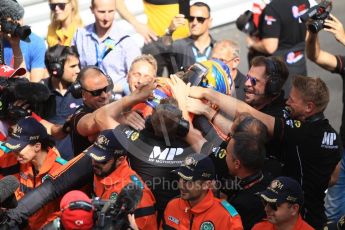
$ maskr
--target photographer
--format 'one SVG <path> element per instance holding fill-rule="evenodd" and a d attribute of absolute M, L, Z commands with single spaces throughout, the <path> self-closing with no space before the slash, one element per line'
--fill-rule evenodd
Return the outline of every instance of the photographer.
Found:
<path fill-rule="evenodd" d="M 287 97 L 290 91 L 291 85 L 291 76 L 296 74 L 305 75 L 307 74 L 306 64 L 304 55 L 306 30 L 305 26 L 301 23 L 299 18 L 311 5 L 310 1 L 306 0 L 299 0 L 295 1 L 285 0 L 272 0 L 265 8 L 260 19 L 258 31 L 258 35 L 254 37 L 247 37 L 247 44 L 250 50 L 251 51 L 258 52 L 262 55 L 273 56 L 282 56 L 285 62 L 287 63 L 290 75 L 284 86 L 285 97 Z"/>
<path fill-rule="evenodd" d="M 46 72 L 44 62 L 45 44 L 42 38 L 31 32 L 30 28 L 23 26 L 23 22 L 24 10 L 22 6 L 15 1 L 11 0 L 2 0 L 0 3 L 1 20 L 2 30 L 6 27 L 6 33 L 11 35 L 4 36 L 4 55 L 5 63 L 10 66 L 19 67 L 18 64 L 22 62 L 21 67 L 25 67 L 28 72 L 28 79 L 33 82 L 37 82 L 46 77 Z M 22 53 L 21 56 L 18 50 L 18 46 Z"/>
<path fill-rule="evenodd" d="M 318 33 L 308 32 L 306 42 L 306 50 L 308 58 L 315 63 L 325 69 L 333 73 L 337 73 L 341 75 L 343 82 L 343 104 L 344 106 L 345 98 L 345 83 L 344 79 L 345 75 L 345 55 L 334 55 L 325 51 L 320 48 L 320 44 L 318 38 Z M 334 179 L 333 182 L 337 181 L 336 184 L 328 189 L 325 202 L 326 214 L 329 221 L 337 221 L 345 212 L 345 200 L 343 195 L 344 187 L 343 180 L 339 179 L 344 177 L 345 170 L 344 165 L 345 160 L 344 155 L 342 161 L 338 164 L 337 169 L 334 175 L 339 174 L 338 180 Z M 332 33 L 337 41 L 345 46 L 345 33 L 344 28 L 341 22 L 333 15 L 329 15 L 329 19 L 326 19 L 324 25 L 324 30 L 328 32 Z M 343 106 L 342 119 L 340 130 L 340 135 L 343 147 L 345 144 L 345 107 Z"/>

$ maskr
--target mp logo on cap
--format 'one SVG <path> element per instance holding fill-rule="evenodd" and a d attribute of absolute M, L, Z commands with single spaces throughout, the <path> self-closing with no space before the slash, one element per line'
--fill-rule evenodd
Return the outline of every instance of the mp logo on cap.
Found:
<path fill-rule="evenodd" d="M 187 157 L 184 162 L 184 165 L 187 166 L 192 165 L 196 165 L 197 163 L 197 161 L 192 157 Z"/>
<path fill-rule="evenodd" d="M 109 140 L 103 135 L 100 135 L 97 139 L 97 144 L 102 145 L 108 145 L 109 144 Z"/>
<path fill-rule="evenodd" d="M 21 134 L 22 130 L 22 127 L 18 126 L 20 125 L 15 125 L 13 129 L 13 134 L 18 134 L 16 135 Z"/>

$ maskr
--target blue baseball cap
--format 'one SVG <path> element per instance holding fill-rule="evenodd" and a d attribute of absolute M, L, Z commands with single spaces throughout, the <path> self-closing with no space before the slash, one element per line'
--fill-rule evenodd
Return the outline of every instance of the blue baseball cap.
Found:
<path fill-rule="evenodd" d="M 105 162 L 117 155 L 119 156 L 127 154 L 126 153 L 126 151 L 117 139 L 112 129 L 108 129 L 101 132 L 100 133 L 93 145 L 92 145 L 84 151 L 85 154 L 89 156 L 97 162 Z"/>
<path fill-rule="evenodd" d="M 35 119 L 31 117 L 27 117 L 27 118 L 20 119 L 17 123 L 13 128 L 12 131 L 7 139 L 3 144 L 7 148 L 12 151 L 17 151 L 22 149 L 26 147 L 29 143 L 38 142 L 43 139 L 45 139 L 49 137 L 48 135 L 45 127 Z"/>
<path fill-rule="evenodd" d="M 215 170 L 214 165 L 212 159 L 205 155 L 201 154 L 192 154 L 188 156 L 187 156 L 181 166 L 178 169 L 171 171 L 176 174 L 183 179 L 188 181 L 205 180 L 211 180 L 215 179 Z"/>
<path fill-rule="evenodd" d="M 262 199 L 269 203 L 274 203 L 281 204 L 285 202 L 294 203 L 296 203 L 302 205 L 304 201 L 303 191 L 300 184 L 295 180 L 289 177 L 278 177 L 272 181 L 265 191 L 264 191 L 257 193 Z"/>

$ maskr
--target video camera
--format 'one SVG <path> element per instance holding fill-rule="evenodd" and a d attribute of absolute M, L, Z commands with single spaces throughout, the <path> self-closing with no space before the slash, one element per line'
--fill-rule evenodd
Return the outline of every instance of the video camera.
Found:
<path fill-rule="evenodd" d="M 9 78 L 0 76 L 0 119 L 8 119 L 15 122 L 21 118 L 31 115 L 28 111 L 19 106 L 15 106 L 14 103 L 17 100 L 26 100 L 30 106 L 30 110 L 35 112 L 40 115 L 43 115 L 43 111 L 47 111 L 45 102 L 49 99 L 50 95 L 49 89 L 44 85 L 40 83 L 34 83 L 30 82 L 25 78 L 19 78 L 13 77 Z"/>
<path fill-rule="evenodd" d="M 92 229 L 127 230 L 130 225 L 128 219 L 127 215 L 133 213 L 141 199 L 143 194 L 142 188 L 138 184 L 130 183 L 125 186 L 115 200 L 103 200 L 96 198 L 92 200 L 92 205 L 94 206 L 95 218 L 96 218 L 94 228 Z"/>
<path fill-rule="evenodd" d="M 24 41 L 27 40 L 27 39 L 31 33 L 31 29 L 30 27 L 26 25 L 22 26 L 17 23 L 12 22 L 5 19 L 1 19 L 0 23 L 1 27 L 1 31 L 15 37 L 16 36 L 20 38 L 20 39 Z"/>
<path fill-rule="evenodd" d="M 239 30 L 247 34 L 252 36 L 252 35 L 256 34 L 258 30 L 257 26 L 254 22 L 253 16 L 253 12 L 249 10 L 247 10 L 236 19 L 236 25 Z"/>
<path fill-rule="evenodd" d="M 317 33 L 325 27 L 324 24 L 325 20 L 329 18 L 329 15 L 332 9 L 332 1 L 328 0 L 324 0 L 317 5 L 316 5 L 310 8 L 306 13 L 301 16 L 301 20 L 305 23 L 307 23 L 307 27 L 309 31 L 313 33 Z"/>

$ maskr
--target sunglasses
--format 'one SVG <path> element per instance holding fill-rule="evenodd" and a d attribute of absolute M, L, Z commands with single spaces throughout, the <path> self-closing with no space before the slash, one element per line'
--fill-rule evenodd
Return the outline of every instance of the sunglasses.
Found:
<path fill-rule="evenodd" d="M 271 203 L 267 202 L 264 200 L 262 200 L 263 206 L 266 207 L 268 205 L 272 210 L 277 211 L 277 210 L 279 206 L 275 203 Z"/>
<path fill-rule="evenodd" d="M 256 78 L 251 76 L 247 74 L 246 77 L 246 81 L 249 80 L 250 80 L 252 86 L 255 86 L 257 83 L 257 79 Z"/>
<path fill-rule="evenodd" d="M 193 22 L 196 18 L 197 20 L 197 22 L 202 24 L 206 21 L 205 20 L 209 18 L 210 17 L 204 18 L 206 17 L 198 17 L 190 16 L 187 18 L 189 22 Z"/>
<path fill-rule="evenodd" d="M 64 10 L 66 6 L 66 4 L 68 4 L 71 2 L 68 2 L 64 3 L 50 3 L 49 6 L 51 11 L 55 11 L 56 7 L 57 6 L 58 6 L 60 10 Z"/>
<path fill-rule="evenodd" d="M 90 91 L 92 90 L 88 90 L 84 88 L 82 88 L 83 90 L 89 93 L 93 96 L 95 97 L 100 96 L 103 92 L 107 93 L 111 91 L 112 89 L 111 85 L 109 85 L 105 87 L 100 89 L 94 90 Z"/>

